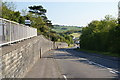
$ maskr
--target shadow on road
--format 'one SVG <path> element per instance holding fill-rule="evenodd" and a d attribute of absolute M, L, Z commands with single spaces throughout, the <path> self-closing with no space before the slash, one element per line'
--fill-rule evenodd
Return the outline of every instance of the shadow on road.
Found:
<path fill-rule="evenodd" d="M 80 62 L 86 64 L 93 65 L 97 67 L 106 68 L 111 68 L 117 70 L 119 72 L 120 72 L 120 61 L 110 59 L 106 57 L 100 57 L 100 55 L 99 54 L 95 55 L 93 55 L 90 53 L 91 54 L 88 53 L 77 51 L 73 49 L 68 48 L 70 49 L 65 48 L 67 49 L 63 48 L 65 49 L 56 49 L 56 52 L 53 53 L 55 54 L 51 56 L 55 59 L 56 59 L 73 60 L 71 61 L 77 62 L 75 61 Z M 116 74 L 120 75 L 120 73 L 118 73 Z"/>

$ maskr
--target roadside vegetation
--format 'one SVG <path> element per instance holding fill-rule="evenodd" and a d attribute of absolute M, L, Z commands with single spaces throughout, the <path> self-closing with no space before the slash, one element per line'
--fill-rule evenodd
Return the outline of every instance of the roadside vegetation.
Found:
<path fill-rule="evenodd" d="M 55 42 L 64 42 L 68 43 L 68 45 L 72 44 L 73 42 L 72 37 L 69 35 L 65 35 L 67 34 L 62 33 L 62 35 L 61 35 L 56 32 L 52 30 L 54 28 L 51 22 L 51 19 L 50 21 L 46 15 L 47 11 L 45 8 L 44 9 L 42 5 L 38 5 L 28 6 L 29 10 L 29 11 L 23 9 L 22 12 L 18 11 L 15 11 L 16 7 L 14 3 L 10 2 L 3 2 L 2 5 L 2 16 L 0 16 L 0 17 L 13 21 L 17 22 L 21 24 L 25 24 L 25 20 L 29 20 L 31 21 L 31 25 L 29 26 L 36 28 L 37 28 L 38 32 L 38 35 L 43 35 L 47 38 Z"/>
<path fill-rule="evenodd" d="M 78 48 L 80 49 L 74 49 L 78 51 L 86 52 L 90 54 L 90 53 L 95 54 L 106 55 L 106 56 L 119 57 L 120 59 L 120 57 L 119 53 L 106 52 L 99 51 L 91 50 L 84 49 Z"/>
<path fill-rule="evenodd" d="M 95 20 L 93 21 L 89 24 L 88 25 L 88 26 L 82 29 L 82 34 L 80 38 L 80 48 L 87 51 L 91 50 L 93 51 L 97 51 L 97 53 L 105 54 L 115 56 L 119 56 L 120 54 L 119 55 L 120 51 L 120 24 L 117 23 L 117 19 L 113 18 L 111 15 L 107 15 L 106 17 L 105 15 L 105 19 L 99 21 Z"/>

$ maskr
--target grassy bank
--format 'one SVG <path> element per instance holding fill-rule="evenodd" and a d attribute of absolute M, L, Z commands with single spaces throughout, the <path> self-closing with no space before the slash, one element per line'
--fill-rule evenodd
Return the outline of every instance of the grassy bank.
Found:
<path fill-rule="evenodd" d="M 81 51 L 89 53 L 101 54 L 104 55 L 115 57 L 119 57 L 120 59 L 120 57 L 119 53 L 115 53 L 107 52 L 102 52 L 90 50 L 80 49 L 76 49 L 77 51 Z"/>

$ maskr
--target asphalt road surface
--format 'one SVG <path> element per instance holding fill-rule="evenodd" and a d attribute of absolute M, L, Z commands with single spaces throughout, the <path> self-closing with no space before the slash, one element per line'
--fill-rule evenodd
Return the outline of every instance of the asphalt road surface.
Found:
<path fill-rule="evenodd" d="M 107 78 L 111 79 L 114 78 L 118 78 L 120 73 L 118 67 L 119 69 L 119 61 L 117 60 L 113 60 L 106 57 L 100 57 L 99 55 L 95 55 L 82 52 L 79 52 L 69 48 L 70 49 L 62 49 L 52 50 L 48 52 L 43 55 L 42 59 L 39 59 L 37 63 L 35 65 L 28 73 L 25 77 L 26 78 L 64 78 L 66 80 L 70 78 Z"/>

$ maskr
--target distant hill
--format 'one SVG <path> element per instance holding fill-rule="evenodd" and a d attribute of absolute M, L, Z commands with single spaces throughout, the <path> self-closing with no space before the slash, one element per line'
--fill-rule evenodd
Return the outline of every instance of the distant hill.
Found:
<path fill-rule="evenodd" d="M 70 35 L 74 37 L 75 38 L 79 38 L 81 34 L 82 28 L 82 27 L 75 26 L 71 26 L 59 25 L 54 25 L 54 26 L 52 30 L 61 35 L 64 34 Z"/>
<path fill-rule="evenodd" d="M 58 33 L 62 33 L 70 32 L 74 33 L 75 32 L 81 32 L 82 28 L 82 27 L 73 26 L 69 26 L 59 25 L 54 25 L 54 28 L 52 30 Z M 69 34 L 70 34 L 71 33 L 69 33 Z"/>

